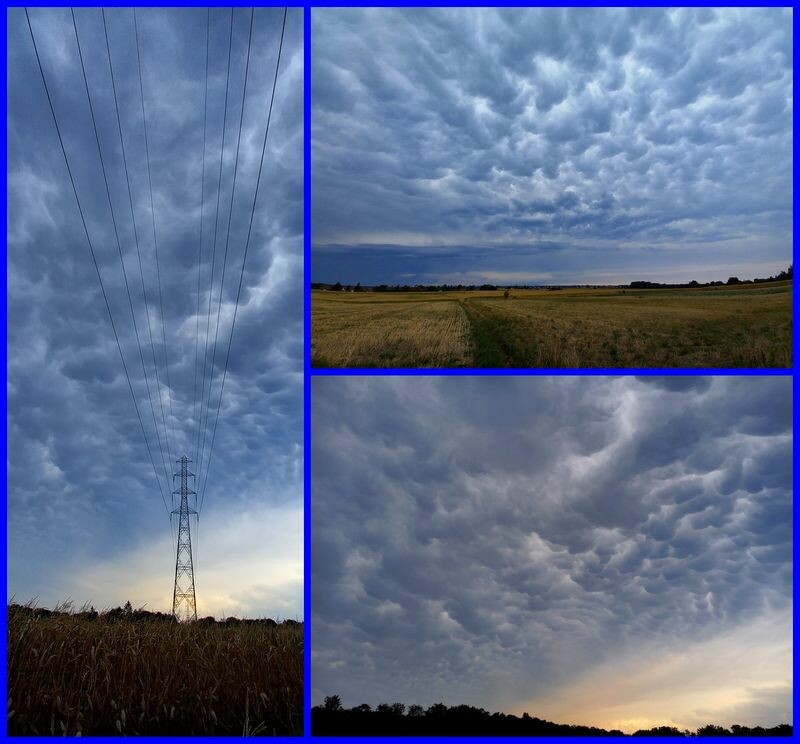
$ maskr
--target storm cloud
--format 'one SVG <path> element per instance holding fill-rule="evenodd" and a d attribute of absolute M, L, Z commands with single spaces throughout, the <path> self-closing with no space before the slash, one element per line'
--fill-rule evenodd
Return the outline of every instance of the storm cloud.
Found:
<path fill-rule="evenodd" d="M 788 8 L 366 9 L 315 9 L 312 14 L 312 137 L 314 277 L 315 281 L 512 283 L 724 280 L 733 272 L 745 277 L 769 276 L 792 261 L 792 10 Z"/>
<path fill-rule="evenodd" d="M 50 113 L 23 8 L 8 13 L 8 413 L 9 465 L 8 484 L 9 595 L 47 605 L 69 597 L 104 607 L 127 600 L 161 610 L 170 608 L 174 557 L 167 518 L 122 367 Z M 156 380 L 100 9 L 75 10 L 89 87 L 161 441 L 166 444 L 160 406 L 163 402 L 173 461 L 183 453 L 197 460 L 195 348 L 199 336 L 201 371 L 206 329 L 231 21 L 230 9 L 210 9 L 204 201 L 198 313 L 198 245 L 201 238 L 201 177 L 203 171 L 207 9 L 141 9 L 137 14 L 159 262 L 156 266 L 133 10 L 106 9 L 109 40 L 161 389 Z M 200 527 L 197 585 L 199 613 L 302 616 L 302 172 L 303 114 L 302 11 L 289 10 L 268 141 Z M 135 393 L 168 503 L 170 498 L 129 307 L 69 9 L 30 9 L 31 23 Z M 219 394 L 278 53 L 283 8 L 255 10 L 237 178 L 230 225 L 228 220 L 250 24 L 250 9 L 233 10 L 232 50 L 206 386 L 208 394 L 223 255 L 228 252 L 213 377 L 212 418 Z M 169 386 L 161 332 L 165 328 Z"/>
<path fill-rule="evenodd" d="M 384 702 L 468 704 L 626 730 L 662 723 L 695 727 L 708 722 L 770 725 L 791 720 L 792 503 L 791 383 L 788 378 L 459 377 L 455 378 L 315 378 L 313 384 L 312 601 L 312 702 L 339 693 L 347 705 Z"/>

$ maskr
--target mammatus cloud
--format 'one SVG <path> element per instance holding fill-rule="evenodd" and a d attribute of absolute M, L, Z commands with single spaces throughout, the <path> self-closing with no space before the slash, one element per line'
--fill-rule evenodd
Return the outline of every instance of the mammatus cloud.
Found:
<path fill-rule="evenodd" d="M 313 194 L 314 278 L 318 281 L 419 282 L 485 280 L 489 273 L 549 274 L 551 282 L 618 282 L 641 278 L 687 281 L 770 274 L 792 261 L 792 9 L 541 8 L 537 9 L 316 9 L 313 14 Z"/>
<path fill-rule="evenodd" d="M 791 712 L 792 507 L 791 498 L 791 387 L 789 379 L 732 377 L 610 378 L 459 378 L 315 378 L 313 388 L 312 598 L 313 618 L 313 702 L 336 692 L 349 705 L 384 702 L 468 704 L 629 730 L 664 723 L 695 727 L 703 722 L 778 724 Z"/>
<path fill-rule="evenodd" d="M 23 9 L 10 10 L 8 21 L 8 165 L 9 199 L 8 266 L 9 596 L 49 605 L 67 597 L 104 606 L 128 599 L 157 610 L 170 608 L 174 556 L 167 519 L 116 348 L 43 89 Z M 289 10 L 263 171 L 200 528 L 197 611 L 303 617 L 300 593 L 302 466 L 302 12 Z M 151 9 L 137 11 L 164 313 L 159 304 L 132 9 L 110 9 L 106 16 L 143 268 L 173 460 L 185 453 L 195 459 L 195 348 L 199 330 L 201 363 L 206 330 L 230 22 L 229 9 L 210 9 L 209 82 L 199 318 L 198 289 L 207 9 Z M 69 9 L 30 9 L 38 47 L 148 437 L 165 480 L 115 241 Z M 216 406 L 245 244 L 279 42 L 283 9 L 256 9 L 211 401 Z M 101 15 L 95 8 L 75 12 L 127 272 L 160 432 L 164 438 Z M 234 10 L 230 83 L 214 274 L 215 280 L 207 374 L 210 379 L 217 304 L 226 238 L 250 18 L 249 8 Z M 170 386 L 166 388 L 161 323 L 166 331 Z"/>

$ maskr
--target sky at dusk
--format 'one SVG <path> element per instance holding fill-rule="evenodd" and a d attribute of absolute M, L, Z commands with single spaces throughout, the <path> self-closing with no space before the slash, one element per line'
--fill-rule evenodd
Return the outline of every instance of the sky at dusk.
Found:
<path fill-rule="evenodd" d="M 337 693 L 348 708 L 363 703 L 464 704 L 569 723 L 633 730 L 662 724 L 694 729 L 707 723 L 769 726 L 792 721 L 792 407 L 790 378 L 780 377 L 560 377 L 314 378 L 312 393 L 312 539 L 312 704 Z"/>
<path fill-rule="evenodd" d="M 8 11 L 8 597 L 49 606 L 67 598 L 104 608 L 126 602 L 153 610 L 171 610 L 175 557 L 168 520 L 130 395 L 46 99 L 23 9 Z M 267 148 L 210 470 L 195 547 L 198 613 L 302 618 L 302 381 L 303 111 L 302 10 L 289 9 Z M 207 21 L 207 9 L 142 9 L 137 12 L 164 312 L 159 308 L 133 13 L 130 8 L 105 10 L 130 182 L 173 460 L 183 454 L 194 458 L 195 376 Z M 30 9 L 37 44 L 147 434 L 156 456 L 162 488 L 167 488 L 117 250 L 69 9 Z M 283 8 L 255 10 L 243 126 L 214 373 L 212 417 L 219 393 L 279 46 Z M 164 438 L 100 9 L 78 9 L 76 18 L 123 253 L 159 427 Z M 200 301 L 201 363 L 205 338 L 231 10 L 214 8 L 210 11 L 209 79 Z M 208 375 L 210 380 L 214 330 L 244 82 L 250 11 L 234 10 L 226 141 L 222 172 Z M 165 328 L 171 388 L 166 387 L 161 322 Z"/>
<path fill-rule="evenodd" d="M 312 11 L 312 221 L 313 281 L 375 284 L 458 283 L 626 283 L 636 280 L 679 282 L 768 277 L 789 266 L 792 254 L 793 81 L 791 8 L 451 9 L 335 8 Z"/>

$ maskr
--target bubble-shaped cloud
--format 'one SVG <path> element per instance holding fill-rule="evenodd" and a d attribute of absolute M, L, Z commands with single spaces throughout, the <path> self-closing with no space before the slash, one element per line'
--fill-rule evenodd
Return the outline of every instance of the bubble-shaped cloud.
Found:
<path fill-rule="evenodd" d="M 542 698 L 594 668 L 642 650 L 662 657 L 693 643 L 701 649 L 714 638 L 792 611 L 791 386 L 789 378 L 695 378 L 696 384 L 632 378 L 460 378 L 315 378 L 313 389 L 312 595 L 314 700 L 338 692 L 351 704 L 392 701 L 465 703 L 508 710 L 520 701 Z M 752 425 L 766 410 L 772 415 L 771 426 Z"/>

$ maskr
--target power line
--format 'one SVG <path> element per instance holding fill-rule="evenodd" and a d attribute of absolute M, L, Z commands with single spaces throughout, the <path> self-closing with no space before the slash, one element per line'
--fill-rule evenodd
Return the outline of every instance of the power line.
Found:
<path fill-rule="evenodd" d="M 220 197 L 227 114 L 227 107 L 229 91 L 233 25 L 233 8 L 231 8 L 229 43 L 226 79 L 225 104 L 224 103 L 222 138 L 220 156 L 217 195 L 212 250 L 212 259 L 210 279 L 207 323 L 204 356 L 203 377 L 203 384 L 201 390 L 200 428 L 198 432 L 198 448 L 200 455 L 197 465 L 197 472 L 200 473 L 202 466 L 202 459 L 205 445 L 208 411 L 206 409 L 206 425 L 203 424 L 203 403 L 205 399 L 205 385 L 208 355 L 208 346 L 213 288 L 213 278 L 215 261 Z M 202 449 L 200 445 L 200 439 L 202 431 Z"/>
<path fill-rule="evenodd" d="M 274 100 L 285 30 L 287 8 L 284 8 L 284 12 L 278 53 L 268 114 L 260 162 L 249 223 L 248 230 L 237 293 L 223 374 L 209 453 L 198 512 L 201 511 L 208 477 L 219 414 L 221 401 L 225 383 L 232 341 L 242 287 L 245 264 L 249 247 L 256 204 L 263 165 L 266 146 Z"/>
<path fill-rule="evenodd" d="M 206 410 L 210 409 L 214 375 L 220 318 L 224 287 L 224 282 L 229 243 L 236 183 L 237 179 L 241 137 L 246 96 L 253 27 L 254 8 L 251 8 L 251 15 L 248 42 L 240 119 L 238 130 L 236 152 L 228 219 L 226 238 L 219 295 L 218 310 L 216 321 L 214 342 L 211 366 L 211 376 L 209 384 L 208 399 Z M 201 451 L 201 464 L 204 453 Z"/>
<path fill-rule="evenodd" d="M 195 368 L 193 402 L 192 431 L 191 446 L 194 446 L 195 436 L 195 430 L 199 428 L 197 420 L 197 394 L 199 347 L 199 324 L 201 289 L 202 242 L 203 238 L 204 203 L 205 163 L 207 126 L 208 75 L 209 63 L 210 7 L 207 12 L 206 59 L 205 82 L 204 109 L 203 147 L 202 158 L 201 195 L 201 208 L 198 262 L 197 283 L 197 302 L 195 346 Z M 193 459 L 197 462 L 197 452 L 195 451 Z"/>
<path fill-rule="evenodd" d="M 40 58 L 27 7 L 25 9 L 26 19 L 34 49 L 39 70 L 58 138 L 60 146 L 80 215 L 92 259 L 120 357 L 137 416 L 156 480 L 165 508 L 169 514 L 160 480 L 158 476 L 151 448 L 146 433 L 124 357 L 105 288 L 102 278 L 94 249 L 89 233 L 85 217 L 69 162 Z"/>
<path fill-rule="evenodd" d="M 141 66 L 140 46 L 135 6 L 133 10 L 136 42 L 137 62 L 143 122 L 147 169 L 150 198 L 156 269 L 158 286 L 161 321 L 168 395 L 170 414 L 170 422 L 172 427 L 173 441 L 175 440 L 174 431 L 174 420 L 172 406 L 172 391 L 169 376 L 169 368 L 165 329 L 166 321 L 164 316 L 162 290 L 160 274 L 160 267 L 153 197 L 151 171 L 148 139 Z M 170 462 L 173 462 L 168 438 L 167 444 Z"/>
<path fill-rule="evenodd" d="M 139 268 L 150 342 L 151 346 L 155 375 L 165 439 L 169 445 L 165 414 L 164 413 L 163 401 L 154 344 L 146 289 L 145 284 L 136 219 L 132 199 L 132 194 L 129 173 L 122 129 L 112 60 L 104 8 L 101 8 L 106 46 L 119 134 L 131 215 Z"/>
<path fill-rule="evenodd" d="M 105 163 L 100 143 L 91 95 L 89 90 L 75 16 L 74 9 L 71 9 L 72 20 L 79 56 L 80 63 L 96 141 L 111 217 L 127 295 L 135 332 L 140 359 L 150 402 L 151 410 L 163 461 L 164 455 L 159 433 L 145 364 L 128 280 L 117 224 L 110 192 Z M 164 462 L 165 475 L 167 475 L 167 468 Z"/>

